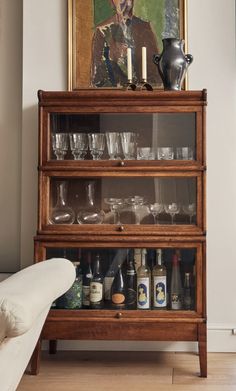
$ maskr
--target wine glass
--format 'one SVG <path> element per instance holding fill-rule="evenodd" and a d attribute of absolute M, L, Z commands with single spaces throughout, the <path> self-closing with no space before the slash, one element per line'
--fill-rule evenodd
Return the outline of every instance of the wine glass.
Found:
<path fill-rule="evenodd" d="M 52 147 L 58 161 L 59 160 L 64 160 L 64 156 L 66 155 L 68 148 L 68 134 L 66 133 L 53 133 L 52 136 Z"/>
<path fill-rule="evenodd" d="M 126 199 L 125 198 L 125 203 L 128 203 L 126 204 L 131 205 L 135 216 L 135 224 L 139 225 L 140 223 L 140 215 L 138 211 L 138 210 L 145 202 L 144 197 L 140 196 L 132 196 L 134 197 L 130 197 Z"/>
<path fill-rule="evenodd" d="M 110 209 L 111 211 L 114 215 L 114 224 L 121 224 L 120 217 L 120 210 L 124 202 L 123 199 L 119 198 L 114 198 L 110 197 L 112 198 L 106 198 L 105 197 L 104 202 L 110 206 Z"/>
<path fill-rule="evenodd" d="M 75 160 L 83 160 L 87 152 L 88 146 L 88 141 L 87 134 L 83 133 L 70 133 L 69 135 L 70 143 L 70 147 Z"/>
<path fill-rule="evenodd" d="M 149 207 L 150 212 L 154 218 L 154 224 L 158 224 L 158 216 L 163 210 L 163 205 L 159 203 L 153 203 L 155 204 L 150 204 Z"/>
<path fill-rule="evenodd" d="M 179 213 L 180 211 L 180 206 L 176 203 L 172 203 L 170 204 L 166 204 L 164 205 L 164 209 L 167 214 L 170 214 L 171 218 L 171 224 L 174 224 L 174 219 L 175 215 Z"/>
<path fill-rule="evenodd" d="M 123 132 L 120 134 L 121 138 L 121 143 L 124 156 L 125 159 L 130 160 L 136 159 L 136 134 L 132 132 Z"/>
<path fill-rule="evenodd" d="M 192 224 L 192 219 L 193 217 L 196 213 L 196 204 L 194 203 L 190 203 L 192 204 L 187 204 L 182 206 L 183 212 L 187 215 L 189 216 L 189 224 Z"/>
<path fill-rule="evenodd" d="M 119 155 L 118 157 L 119 151 L 119 147 L 120 137 L 119 133 L 115 132 L 107 132 L 106 134 L 106 138 L 107 146 L 109 157 L 110 160 L 114 160 L 119 159 Z"/>
<path fill-rule="evenodd" d="M 103 133 L 92 133 L 88 134 L 89 143 L 89 147 L 93 160 L 100 160 L 103 154 L 105 146 L 105 134 Z"/>

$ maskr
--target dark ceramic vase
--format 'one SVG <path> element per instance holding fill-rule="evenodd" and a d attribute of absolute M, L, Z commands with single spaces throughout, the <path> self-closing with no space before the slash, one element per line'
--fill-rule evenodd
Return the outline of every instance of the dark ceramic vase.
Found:
<path fill-rule="evenodd" d="M 184 44 L 184 40 L 173 38 L 167 38 L 162 40 L 163 44 L 163 50 L 161 54 L 155 54 L 153 57 L 153 61 L 157 66 L 164 86 L 164 90 L 180 90 L 187 71 L 188 67 L 193 61 L 193 56 L 189 54 L 184 54 L 183 48 Z"/>

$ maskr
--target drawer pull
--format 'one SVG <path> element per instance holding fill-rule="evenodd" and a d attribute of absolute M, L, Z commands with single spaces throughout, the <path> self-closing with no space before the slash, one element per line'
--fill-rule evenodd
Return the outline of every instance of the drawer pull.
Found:
<path fill-rule="evenodd" d="M 122 318 L 122 313 L 120 312 L 119 311 L 116 315 L 117 320 L 118 319 Z"/>
<path fill-rule="evenodd" d="M 123 161 L 121 161 L 120 164 L 121 167 L 124 167 L 125 166 L 125 162 Z"/>
<path fill-rule="evenodd" d="M 118 227 L 118 230 L 121 232 L 125 231 L 124 230 L 124 226 L 122 225 Z"/>

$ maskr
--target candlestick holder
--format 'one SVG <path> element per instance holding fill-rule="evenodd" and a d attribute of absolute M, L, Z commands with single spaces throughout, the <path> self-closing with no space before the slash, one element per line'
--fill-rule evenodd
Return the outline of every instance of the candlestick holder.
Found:
<path fill-rule="evenodd" d="M 145 89 L 149 91 L 153 91 L 153 89 L 152 85 L 148 83 L 146 79 L 142 79 L 142 81 L 138 84 L 138 88 L 139 90 L 143 90 Z"/>
<path fill-rule="evenodd" d="M 125 90 L 134 90 L 132 91 L 136 90 L 137 86 L 135 83 L 133 83 L 131 79 L 128 79 L 128 81 L 125 87 Z"/>

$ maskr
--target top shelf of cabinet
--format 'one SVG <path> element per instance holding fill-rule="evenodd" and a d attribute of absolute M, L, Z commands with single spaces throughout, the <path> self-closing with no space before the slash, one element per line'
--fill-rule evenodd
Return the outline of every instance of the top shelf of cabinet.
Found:
<path fill-rule="evenodd" d="M 205 120 L 206 90 L 198 91 L 136 91 L 100 89 L 96 90 L 86 89 L 77 91 L 69 92 L 59 92 L 39 91 L 40 127 L 40 141 L 39 168 L 45 170 L 59 169 L 64 170 L 133 170 L 142 168 L 146 170 L 205 170 L 204 136 Z"/>

